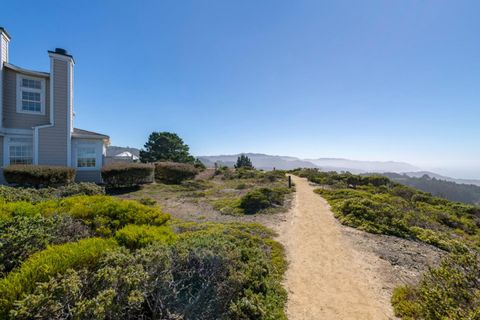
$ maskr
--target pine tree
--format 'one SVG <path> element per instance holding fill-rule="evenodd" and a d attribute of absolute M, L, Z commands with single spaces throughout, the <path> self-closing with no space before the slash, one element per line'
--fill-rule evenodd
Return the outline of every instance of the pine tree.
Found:
<path fill-rule="evenodd" d="M 243 168 L 254 169 L 251 160 L 248 156 L 241 154 L 237 159 L 235 166 L 236 169 Z"/>

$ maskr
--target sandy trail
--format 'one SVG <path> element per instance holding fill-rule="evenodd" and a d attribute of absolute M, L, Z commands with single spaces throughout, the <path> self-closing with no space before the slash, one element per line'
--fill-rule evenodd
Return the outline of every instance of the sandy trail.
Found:
<path fill-rule="evenodd" d="M 343 319 L 379 320 L 393 318 L 390 305 L 380 296 L 378 288 L 382 284 L 376 283 L 376 277 L 358 254 L 354 250 L 351 244 L 342 236 L 341 227 L 332 214 L 326 201 L 313 191 L 314 187 L 310 186 L 306 179 L 291 177 L 296 185 L 295 203 L 287 219 L 279 228 L 279 240 L 285 245 L 289 267 L 286 274 L 285 285 L 289 295 L 287 306 L 287 315 L 290 320 L 324 319 L 328 320 Z"/>

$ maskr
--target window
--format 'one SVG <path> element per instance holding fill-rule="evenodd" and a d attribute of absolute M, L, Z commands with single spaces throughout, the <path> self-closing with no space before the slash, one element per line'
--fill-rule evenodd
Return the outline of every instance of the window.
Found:
<path fill-rule="evenodd" d="M 10 138 L 9 149 L 9 164 L 33 164 L 33 146 L 31 138 Z"/>
<path fill-rule="evenodd" d="M 32 78 L 18 75 L 18 79 L 17 112 L 23 113 L 27 113 L 44 114 L 45 79 Z"/>
<path fill-rule="evenodd" d="M 93 145 L 91 146 L 78 146 L 77 151 L 77 167 L 80 168 L 89 168 L 96 167 L 96 153 L 95 146 Z"/>

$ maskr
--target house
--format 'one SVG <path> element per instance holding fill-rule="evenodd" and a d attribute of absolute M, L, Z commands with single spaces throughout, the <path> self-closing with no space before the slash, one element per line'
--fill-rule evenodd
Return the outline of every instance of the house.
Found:
<path fill-rule="evenodd" d="M 106 162 L 106 164 L 121 163 L 130 163 L 139 162 L 139 157 L 135 155 L 128 151 L 124 151 L 112 156 L 108 156 L 105 158 Z"/>
<path fill-rule="evenodd" d="M 10 36 L 5 29 L 0 27 L 0 163 L 1 170 L 11 164 L 24 164 L 66 166 L 75 168 L 78 181 L 101 182 L 101 171 L 109 138 L 107 135 L 81 129 L 74 128 L 74 59 L 66 50 L 57 48 L 53 51 L 47 51 L 50 59 L 50 72 L 42 72 L 24 69 L 9 63 L 9 48 Z M 5 183 L 3 172 L 0 172 L 0 182 Z"/>

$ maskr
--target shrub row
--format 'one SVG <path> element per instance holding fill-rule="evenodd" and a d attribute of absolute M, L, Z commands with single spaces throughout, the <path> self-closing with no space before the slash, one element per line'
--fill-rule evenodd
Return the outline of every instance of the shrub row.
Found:
<path fill-rule="evenodd" d="M 185 180 L 193 179 L 198 172 L 194 166 L 190 164 L 169 162 L 156 162 L 155 165 L 155 181 L 168 184 L 178 184 Z"/>
<path fill-rule="evenodd" d="M 115 164 L 104 166 L 101 171 L 102 178 L 105 184 L 110 188 L 129 187 L 137 186 L 148 183 L 152 183 L 154 179 L 158 182 L 170 184 L 178 184 L 185 180 L 191 179 L 195 177 L 199 170 L 192 164 L 168 162 L 160 162 L 153 164 L 142 164 L 138 163 L 120 164 Z M 69 185 L 75 181 L 75 172 L 74 168 L 55 166 L 29 165 L 12 165 L 4 168 L 4 174 L 5 178 L 8 183 L 16 186 L 38 187 L 56 187 Z"/>
<path fill-rule="evenodd" d="M 103 167 L 101 172 L 103 181 L 108 187 L 116 188 L 121 187 L 130 187 L 153 182 L 154 166 L 147 164 L 132 163 L 128 164 L 114 164 Z"/>
<path fill-rule="evenodd" d="M 74 182 L 75 176 L 75 171 L 73 168 L 56 166 L 32 165 L 10 165 L 4 169 L 4 175 L 7 182 L 14 185 L 24 186 L 43 187 L 67 185 Z"/>

